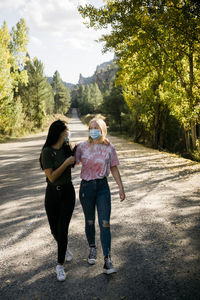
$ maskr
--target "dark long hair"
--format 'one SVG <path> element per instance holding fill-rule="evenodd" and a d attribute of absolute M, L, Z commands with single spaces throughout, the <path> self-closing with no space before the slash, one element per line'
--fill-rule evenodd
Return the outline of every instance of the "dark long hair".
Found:
<path fill-rule="evenodd" d="M 51 147 L 52 145 L 56 144 L 59 138 L 61 133 L 65 130 L 68 129 L 66 122 L 61 120 L 56 120 L 50 125 L 47 137 L 45 143 L 42 148 L 42 150 L 47 147 Z M 39 160 L 41 168 L 43 169 L 42 163 L 41 160 L 41 153 L 40 156 Z"/>

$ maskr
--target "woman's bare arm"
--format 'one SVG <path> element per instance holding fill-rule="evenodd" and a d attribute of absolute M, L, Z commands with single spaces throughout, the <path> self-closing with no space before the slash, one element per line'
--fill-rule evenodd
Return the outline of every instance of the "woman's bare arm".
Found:
<path fill-rule="evenodd" d="M 44 171 L 50 182 L 52 183 L 62 175 L 62 174 L 68 166 L 73 164 L 75 162 L 75 158 L 74 156 L 70 156 L 70 157 L 66 159 L 60 167 L 55 170 L 54 170 L 51 168 L 45 169 Z"/>
<path fill-rule="evenodd" d="M 125 194 L 124 189 L 121 178 L 119 171 L 117 166 L 113 166 L 112 168 L 111 166 L 111 173 L 112 175 L 119 187 L 120 201 L 122 202 L 125 198 Z"/>

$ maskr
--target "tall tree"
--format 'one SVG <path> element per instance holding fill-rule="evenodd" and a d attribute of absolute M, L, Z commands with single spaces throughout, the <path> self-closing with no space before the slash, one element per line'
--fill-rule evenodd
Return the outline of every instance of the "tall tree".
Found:
<path fill-rule="evenodd" d="M 90 5 L 84 7 L 80 6 L 79 10 L 83 17 L 89 18 L 89 26 L 99 28 L 111 26 L 112 30 L 110 34 L 104 35 L 100 40 L 105 42 L 105 49 L 114 49 L 120 66 L 119 78 L 119 83 L 123 86 L 125 94 L 125 98 L 130 107 L 135 110 L 140 97 L 141 92 L 145 86 L 146 92 L 150 96 L 146 98 L 153 103 L 158 103 L 154 107 L 154 111 L 160 114 L 160 109 L 166 111 L 170 108 L 172 114 L 177 115 L 185 130 L 187 150 L 191 151 L 190 136 L 192 137 L 192 148 L 195 149 L 197 142 L 196 127 L 199 123 L 200 106 L 199 105 L 199 77 L 200 29 L 199 8 L 196 1 L 184 0 L 165 1 L 151 0 L 152 1 L 126 0 L 116 1 L 107 0 L 105 6 L 98 9 Z M 158 124 L 156 115 L 151 117 L 154 125 Z M 153 113 L 152 109 L 151 112 L 144 111 L 147 117 Z M 137 71 L 133 70 L 135 65 L 137 65 Z M 176 91 L 174 98 L 172 90 Z M 165 87 L 172 88 L 166 91 Z M 167 83 L 168 79 L 170 82 L 169 86 Z M 155 136 L 152 132 L 152 137 Z"/>
<path fill-rule="evenodd" d="M 46 90 L 47 92 L 45 100 L 45 111 L 47 115 L 50 115 L 54 113 L 54 95 L 53 90 L 51 85 L 46 78 Z"/>
<path fill-rule="evenodd" d="M 110 119 L 112 119 L 112 123 L 114 123 L 115 127 L 121 131 L 122 133 L 122 115 L 128 112 L 127 106 L 124 100 L 122 89 L 120 86 L 115 87 L 113 83 L 113 86 L 109 93 L 103 97 L 103 104 L 102 106 L 103 110 L 105 113 L 110 115 Z"/>
<path fill-rule="evenodd" d="M 84 115 L 84 114 L 93 113 L 99 112 L 101 109 L 103 98 L 102 94 L 96 83 L 91 83 L 93 84 L 84 85 L 80 85 L 77 92 L 76 93 L 76 102 L 78 106 L 80 113 Z"/>
<path fill-rule="evenodd" d="M 10 130 L 12 127 L 12 111 L 11 109 L 13 97 L 13 84 L 12 79 L 10 75 L 10 62 L 9 62 L 11 55 L 9 49 L 9 45 L 11 37 L 7 27 L 5 23 L 4 24 L 0 30 L 0 67 L 1 65 L 0 72 L 0 133 L 3 134 Z"/>
<path fill-rule="evenodd" d="M 1 79 L 0 90 L 0 113 L 1 117 L 0 126 L 0 131 L 4 134 L 11 134 L 13 130 L 18 129 L 21 125 L 23 121 L 23 117 L 22 106 L 20 98 L 16 93 L 18 88 L 19 83 L 26 84 L 28 79 L 26 71 L 24 70 L 22 62 L 24 62 L 26 57 L 27 33 L 27 28 L 25 23 L 22 18 L 16 25 L 16 30 L 14 26 L 10 34 L 5 22 L 0 30 L 0 50 L 1 54 L 0 56 L 1 64 L 0 75 Z"/>
<path fill-rule="evenodd" d="M 11 32 L 11 38 L 9 46 L 11 54 L 12 54 L 11 65 L 11 75 L 13 79 L 14 89 L 14 93 L 18 91 L 18 83 L 26 85 L 27 81 L 28 81 L 26 69 L 25 71 L 24 68 L 25 63 L 28 59 L 27 53 L 28 35 L 28 29 L 27 27 L 24 19 L 19 19 L 21 20 L 17 23 L 15 27 L 13 25 Z"/>
<path fill-rule="evenodd" d="M 63 84 L 62 80 L 58 71 L 56 71 L 53 76 L 52 86 L 54 93 L 55 111 L 57 113 L 62 113 L 64 114 L 68 112 L 71 102 L 70 90 Z"/>
<path fill-rule="evenodd" d="M 101 106 L 103 101 L 103 97 L 101 92 L 97 84 L 98 83 L 92 83 L 94 84 L 90 84 L 89 89 L 90 87 L 90 98 L 89 102 L 91 106 L 91 108 L 93 111 L 94 112 L 99 112 L 101 110 Z"/>
<path fill-rule="evenodd" d="M 35 57 L 31 60 L 27 61 L 26 65 L 26 69 L 28 74 L 28 83 L 26 87 L 22 86 L 19 91 L 22 99 L 23 108 L 27 122 L 32 122 L 33 127 L 39 128 L 42 126 L 46 112 L 47 103 L 53 101 L 52 89 L 44 75 L 44 68 L 42 62 Z"/>

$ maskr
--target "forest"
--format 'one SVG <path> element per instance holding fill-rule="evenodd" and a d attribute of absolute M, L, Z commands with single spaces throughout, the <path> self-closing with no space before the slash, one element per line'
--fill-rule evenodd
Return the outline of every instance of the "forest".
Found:
<path fill-rule="evenodd" d="M 117 0 L 107 0 L 102 7 L 98 8 L 91 5 L 79 6 L 78 10 L 88 26 L 96 29 L 109 28 L 109 33 L 102 35 L 99 41 L 103 44 L 102 48 L 105 52 L 111 50 L 115 53 L 115 58 L 112 64 L 108 66 L 106 70 L 97 70 L 92 82 L 85 84 L 78 84 L 70 91 L 63 83 L 58 71 L 54 72 L 52 83 L 45 77 L 43 63 L 36 58 L 30 58 L 27 52 L 28 36 L 28 29 L 23 18 L 9 32 L 5 22 L 2 26 L 0 32 L 0 135 L 11 135 L 15 132 L 22 132 L 27 128 L 41 128 L 46 116 L 57 113 L 66 114 L 71 107 L 77 107 L 80 115 L 102 113 L 106 118 L 110 131 L 129 136 L 134 142 L 138 142 L 157 149 L 174 152 L 195 160 L 200 160 L 200 48 L 200 6 L 198 1 L 182 0 L 165 1 L 161 0 Z"/>
<path fill-rule="evenodd" d="M 44 67 L 42 62 L 37 57 L 31 58 L 27 52 L 28 38 L 28 29 L 23 18 L 12 29 L 10 33 L 5 21 L 0 29 L 0 116 L 0 137 L 5 136 L 18 136 L 30 131 L 39 130 L 43 128 L 43 124 L 47 115 L 56 114 L 63 114 L 67 113 L 71 104 L 71 97 L 69 88 L 66 87 L 63 82 L 58 71 L 55 71 L 51 84 L 44 74 Z"/>
<path fill-rule="evenodd" d="M 200 101 L 199 97 L 200 85 L 200 18 L 200 5 L 198 1 L 182 0 L 167 1 L 157 0 L 138 1 L 134 0 L 125 0 L 115 1 L 109 0 L 104 6 L 97 9 L 93 5 L 79 6 L 79 11 L 86 20 L 87 26 L 97 30 L 103 28 L 111 28 L 110 33 L 102 36 L 100 41 L 104 43 L 104 51 L 111 49 L 115 52 L 118 69 L 114 87 L 121 87 L 123 97 L 129 109 L 128 114 L 122 111 L 126 115 L 117 123 L 125 122 L 128 130 L 135 141 L 142 142 L 158 149 L 167 149 L 174 152 L 180 152 L 199 160 L 200 140 Z M 116 107 L 113 105 L 113 116 Z"/>

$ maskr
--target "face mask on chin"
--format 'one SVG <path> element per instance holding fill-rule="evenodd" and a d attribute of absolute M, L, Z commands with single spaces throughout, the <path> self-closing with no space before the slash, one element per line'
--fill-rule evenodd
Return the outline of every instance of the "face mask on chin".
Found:
<path fill-rule="evenodd" d="M 101 131 L 98 129 L 91 129 L 89 132 L 90 137 L 94 140 L 99 139 L 101 136 Z"/>

